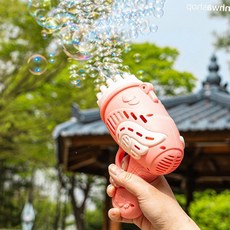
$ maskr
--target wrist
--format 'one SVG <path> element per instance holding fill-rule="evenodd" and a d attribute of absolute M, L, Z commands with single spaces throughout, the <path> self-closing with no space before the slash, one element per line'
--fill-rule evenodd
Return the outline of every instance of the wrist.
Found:
<path fill-rule="evenodd" d="M 173 225 L 171 225 L 170 230 L 200 230 L 200 229 L 194 221 L 184 212 L 183 214 L 183 218 L 182 216 L 178 216 Z"/>

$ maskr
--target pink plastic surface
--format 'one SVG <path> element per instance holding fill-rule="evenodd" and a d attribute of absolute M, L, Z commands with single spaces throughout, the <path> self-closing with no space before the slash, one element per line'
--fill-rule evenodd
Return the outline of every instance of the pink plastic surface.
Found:
<path fill-rule="evenodd" d="M 116 156 L 116 164 L 122 168 L 122 161 L 126 153 L 130 155 L 130 159 L 127 166 L 127 171 L 138 175 L 150 183 L 158 176 L 167 174 L 175 170 L 182 161 L 184 152 L 184 143 L 174 122 L 160 101 L 154 93 L 152 84 L 148 83 L 138 83 L 130 85 L 124 84 L 124 86 L 110 92 L 107 96 L 100 104 L 100 110 L 102 119 L 108 128 L 112 136 L 119 146 L 119 149 Z M 124 218 L 132 219 L 141 215 L 141 211 L 139 207 L 137 199 L 131 194 L 123 188 L 118 188 L 112 201 L 114 207 L 120 208 L 121 214 Z"/>

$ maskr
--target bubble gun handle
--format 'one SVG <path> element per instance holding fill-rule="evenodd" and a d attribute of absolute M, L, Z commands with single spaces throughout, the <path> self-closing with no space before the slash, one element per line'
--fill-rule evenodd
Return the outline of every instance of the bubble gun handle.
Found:
<path fill-rule="evenodd" d="M 117 75 L 113 78 L 107 79 L 106 84 L 100 87 L 100 91 L 97 95 L 101 118 L 107 127 L 111 135 L 119 146 L 115 161 L 116 165 L 128 171 L 141 177 L 145 180 L 150 183 L 158 176 L 167 174 L 175 170 L 180 164 L 183 158 L 184 152 L 184 141 L 177 128 L 173 120 L 169 115 L 164 107 L 154 92 L 152 84 L 140 81 L 134 75 L 126 74 L 121 75 Z M 136 197 L 123 188 L 119 187 L 116 191 L 115 195 L 112 200 L 113 206 L 119 208 L 121 212 L 121 216 L 125 218 L 132 219 L 136 218 L 142 214 Z"/>

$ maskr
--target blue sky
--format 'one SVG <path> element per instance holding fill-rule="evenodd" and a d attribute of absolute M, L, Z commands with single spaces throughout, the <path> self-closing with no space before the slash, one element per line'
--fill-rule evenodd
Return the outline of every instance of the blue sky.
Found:
<path fill-rule="evenodd" d="M 197 84 L 197 88 L 201 88 L 201 82 L 205 80 L 208 72 L 207 68 L 211 56 L 214 51 L 214 47 L 213 44 L 215 40 L 213 33 L 214 31 L 224 32 L 227 28 L 227 21 L 219 18 L 214 18 L 209 16 L 211 11 L 207 8 L 212 4 L 216 5 L 219 0 L 170 0 L 166 0 L 163 17 L 159 19 L 153 18 L 153 20 L 158 26 L 158 31 L 147 36 L 142 36 L 135 40 L 135 42 L 142 42 L 146 41 L 154 43 L 160 46 L 169 46 L 177 48 L 180 53 L 180 55 L 175 65 L 175 68 L 182 71 L 187 71 L 193 73 L 199 80 Z M 220 70 L 219 72 L 222 78 L 222 83 L 228 82 L 230 85 L 230 71 L 228 62 L 230 61 L 230 55 L 228 55 L 223 51 L 215 51 L 220 65 Z"/>

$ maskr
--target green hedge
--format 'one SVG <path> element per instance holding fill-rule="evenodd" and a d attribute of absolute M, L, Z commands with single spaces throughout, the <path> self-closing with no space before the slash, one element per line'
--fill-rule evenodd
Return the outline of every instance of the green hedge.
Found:
<path fill-rule="evenodd" d="M 202 230 L 230 230 L 230 190 L 227 190 L 221 193 L 218 193 L 212 190 L 208 190 L 204 192 L 196 192 L 194 196 L 194 200 L 191 204 L 189 210 L 190 215 L 193 220 L 197 223 Z"/>
<path fill-rule="evenodd" d="M 199 226 L 203 230 L 230 230 L 230 190 L 225 190 L 224 192 L 218 193 L 212 190 L 207 190 L 203 192 L 194 192 L 194 200 L 191 204 L 189 209 L 189 213 L 191 217 Z M 86 230 L 97 230 L 101 229 L 103 219 L 101 207 L 100 207 L 92 211 L 88 210 L 86 214 Z M 176 195 L 176 197 L 182 207 L 185 207 L 186 200 L 184 195 Z M 123 230 L 130 230 L 139 229 L 132 225 L 124 224 L 122 227 Z"/>

